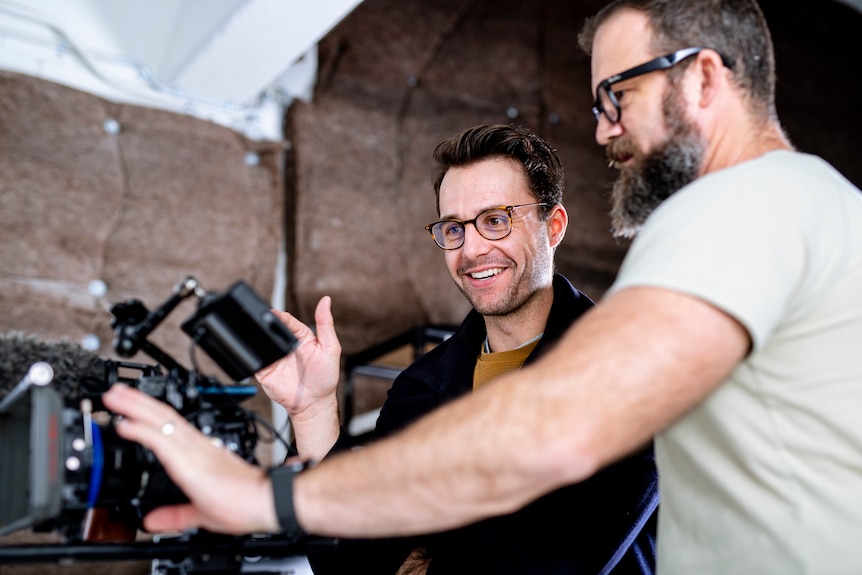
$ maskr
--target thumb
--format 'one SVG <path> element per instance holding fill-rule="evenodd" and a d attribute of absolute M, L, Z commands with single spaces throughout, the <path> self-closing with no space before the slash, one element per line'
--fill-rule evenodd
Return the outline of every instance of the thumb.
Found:
<path fill-rule="evenodd" d="M 340 343 L 337 337 L 334 324 L 334 320 L 331 309 L 331 296 L 323 296 L 319 302 L 315 310 L 315 320 L 318 339 L 325 349 L 336 349 L 340 351 Z"/>
<path fill-rule="evenodd" d="M 144 528 L 149 532 L 157 532 L 184 531 L 193 528 L 203 526 L 200 515 L 196 508 L 190 503 L 164 506 L 155 509 L 146 515 L 143 522 Z"/>

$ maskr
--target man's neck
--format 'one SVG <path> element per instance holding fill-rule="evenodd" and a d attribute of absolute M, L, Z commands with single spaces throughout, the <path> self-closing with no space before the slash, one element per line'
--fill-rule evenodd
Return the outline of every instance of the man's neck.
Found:
<path fill-rule="evenodd" d="M 495 352 L 508 351 L 517 348 L 534 339 L 544 332 L 553 301 L 553 286 L 549 285 L 533 295 L 523 306 L 513 313 L 502 316 L 484 316 L 487 334 L 487 341 L 491 351 Z"/>
<path fill-rule="evenodd" d="M 713 142 L 709 149 L 703 165 L 703 175 L 754 159 L 772 151 L 794 149 L 777 120 L 744 113 L 743 107 L 734 114 L 734 120 L 715 126 L 710 141 Z"/>

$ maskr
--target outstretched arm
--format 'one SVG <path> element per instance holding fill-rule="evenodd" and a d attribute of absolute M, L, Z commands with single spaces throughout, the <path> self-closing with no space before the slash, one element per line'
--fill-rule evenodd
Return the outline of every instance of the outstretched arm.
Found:
<path fill-rule="evenodd" d="M 724 380 L 749 351 L 749 334 L 735 319 L 700 299 L 657 288 L 629 288 L 614 294 L 579 319 L 559 343 L 536 363 L 511 373 L 434 412 L 398 434 L 353 453 L 341 454 L 296 477 L 294 497 L 297 516 L 304 529 L 325 536 L 378 536 L 419 533 L 455 527 L 487 517 L 511 512 L 559 487 L 585 479 L 604 466 L 637 449 L 700 402 Z"/>
<path fill-rule="evenodd" d="M 304 458 L 321 461 L 338 439 L 340 423 L 336 391 L 340 375 L 341 346 L 336 334 L 331 309 L 331 298 L 325 295 L 318 303 L 315 312 L 316 334 L 309 327 L 289 313 L 276 310 L 272 311 L 298 339 L 298 344 L 291 354 L 257 372 L 256 378 L 271 399 L 285 408 L 289 414 L 298 452 Z"/>
<path fill-rule="evenodd" d="M 296 476 L 294 492 L 295 514 L 304 530 L 323 536 L 368 537 L 417 534 L 450 528 L 511 511 L 556 488 L 585 479 L 600 468 L 634 450 L 696 405 L 721 383 L 749 351 L 749 335 L 737 321 L 704 301 L 679 293 L 653 288 L 629 288 L 614 294 L 578 320 L 556 347 L 534 364 L 507 375 L 426 416 L 402 432 L 354 452 L 339 454 Z M 175 508 L 157 510 L 146 518 L 150 529 L 180 529 L 199 524 L 211 529 L 239 533 L 272 529 L 275 523 L 272 494 L 266 492 L 263 474 L 235 456 L 222 452 L 217 456 L 203 450 L 200 435 L 183 421 L 184 450 L 171 446 L 175 436 L 163 436 L 158 429 L 174 411 L 150 397 L 130 398 L 134 390 L 113 388 L 104 397 L 106 406 L 127 416 L 117 432 L 152 449 L 180 487 L 192 498 L 193 506 L 179 515 Z M 203 451 L 190 463 L 186 456 L 195 448 Z"/>

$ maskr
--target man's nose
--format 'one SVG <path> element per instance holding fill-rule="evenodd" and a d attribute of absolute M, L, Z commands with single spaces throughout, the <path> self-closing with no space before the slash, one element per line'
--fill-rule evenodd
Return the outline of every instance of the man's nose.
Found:
<path fill-rule="evenodd" d="M 623 132 L 621 122 L 613 123 L 604 116 L 604 114 L 601 114 L 597 122 L 595 132 L 595 138 L 597 143 L 602 146 L 607 145 L 612 138 L 619 137 Z"/>
<path fill-rule="evenodd" d="M 465 224 L 464 237 L 464 242 L 462 249 L 465 255 L 471 256 L 477 254 L 481 254 L 486 252 L 490 249 L 489 245 L 492 241 L 487 239 L 479 233 L 474 223 Z"/>

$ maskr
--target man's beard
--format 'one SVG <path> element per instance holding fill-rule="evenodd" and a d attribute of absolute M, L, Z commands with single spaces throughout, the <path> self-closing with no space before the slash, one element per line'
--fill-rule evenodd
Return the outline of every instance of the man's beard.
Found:
<path fill-rule="evenodd" d="M 612 191 L 611 225 L 614 237 L 633 238 L 651 213 L 666 199 L 699 176 L 705 148 L 703 140 L 696 126 L 685 118 L 678 91 L 671 85 L 664 97 L 663 112 L 668 134 L 665 142 L 642 155 L 629 139 L 613 140 L 607 147 L 607 156 L 613 161 L 618 158 L 630 156 L 635 160 L 630 167 L 623 167 Z"/>
<path fill-rule="evenodd" d="M 481 300 L 459 281 L 455 281 L 457 287 L 475 310 L 483 316 L 490 317 L 500 317 L 513 315 L 520 311 L 545 287 L 550 283 L 553 270 L 553 265 L 548 254 L 542 250 L 538 250 L 534 258 L 525 264 L 530 269 L 525 273 L 515 278 L 506 288 L 505 292 L 493 300 Z M 514 274 L 522 268 L 514 265 L 513 261 L 507 260 L 508 273 Z M 466 261 L 463 269 L 468 269 L 476 263 Z"/>

